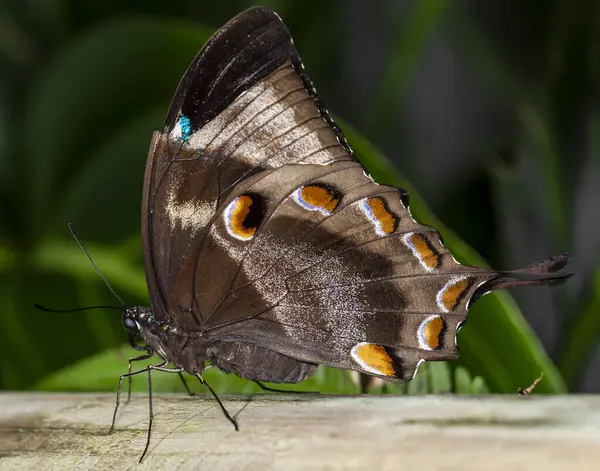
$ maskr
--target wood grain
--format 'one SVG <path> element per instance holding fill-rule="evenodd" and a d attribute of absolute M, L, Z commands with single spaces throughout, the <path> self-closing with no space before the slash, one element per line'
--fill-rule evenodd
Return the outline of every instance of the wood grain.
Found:
<path fill-rule="evenodd" d="M 380 396 L 266 395 L 223 397 L 226 407 L 239 418 L 239 433 L 223 417 L 215 402 L 207 397 L 193 397 L 156 395 L 154 428 L 149 454 L 140 466 L 137 462 L 145 443 L 147 422 L 147 399 L 138 394 L 120 412 L 115 433 L 107 435 L 114 404 L 114 396 L 101 394 L 0 393 L 0 470 L 108 469 L 297 470 L 342 470 L 491 470 L 598 470 L 600 461 L 600 397 L 586 396 L 496 396 L 474 397 L 447 396 L 401 397 Z"/>

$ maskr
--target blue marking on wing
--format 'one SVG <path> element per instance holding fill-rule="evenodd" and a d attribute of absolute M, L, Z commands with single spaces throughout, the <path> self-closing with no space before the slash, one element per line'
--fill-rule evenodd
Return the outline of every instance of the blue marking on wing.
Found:
<path fill-rule="evenodd" d="M 181 129 L 181 139 L 185 142 L 187 142 L 191 133 L 191 122 L 189 118 L 184 115 L 182 115 L 179 120 L 179 124 Z"/>

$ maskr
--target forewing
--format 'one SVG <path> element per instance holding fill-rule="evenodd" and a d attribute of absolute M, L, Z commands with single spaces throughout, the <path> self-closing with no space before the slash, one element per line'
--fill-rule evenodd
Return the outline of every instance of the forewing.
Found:
<path fill-rule="evenodd" d="M 173 101 L 162 132 L 154 135 L 147 164 L 143 198 L 142 233 L 148 283 L 158 319 L 171 315 L 188 328 L 199 328 L 203 315 L 200 306 L 193 306 L 196 262 L 211 221 L 222 208 L 223 202 L 232 189 L 253 175 L 292 162 L 325 164 L 342 160 L 351 160 L 350 153 L 341 133 L 318 102 L 313 87 L 305 73 L 288 31 L 277 15 L 261 7 L 248 10 L 230 21 L 211 38 L 197 56 L 182 79 Z M 214 285 L 207 289 L 220 289 Z"/>

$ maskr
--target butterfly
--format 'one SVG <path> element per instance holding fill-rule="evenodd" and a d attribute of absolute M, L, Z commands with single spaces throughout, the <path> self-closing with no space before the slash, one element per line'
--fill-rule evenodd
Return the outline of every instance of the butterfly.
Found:
<path fill-rule="evenodd" d="M 453 360 L 458 357 L 456 338 L 471 304 L 488 292 L 509 287 L 551 284 L 565 279 L 556 273 L 568 264 L 569 254 L 551 257 L 518 270 L 501 272 L 459 264 L 444 246 L 437 230 L 414 221 L 410 213 L 407 191 L 376 183 L 362 166 L 316 94 L 287 28 L 275 12 L 256 6 L 231 19 L 203 47 L 182 78 L 161 131 L 153 134 L 145 172 L 142 209 L 142 242 L 151 307 L 125 308 L 122 320 L 134 348 L 144 353 L 130 361 L 130 372 L 120 377 L 117 408 L 122 381 L 138 374 L 158 371 L 195 375 L 200 381 L 207 364 L 256 382 L 297 383 L 311 376 L 319 364 L 352 370 L 388 380 L 410 381 L 423 361 Z M 131 372 L 132 362 L 157 355 L 159 363 Z M 237 424 L 219 401 L 224 413 L 237 429 Z"/>

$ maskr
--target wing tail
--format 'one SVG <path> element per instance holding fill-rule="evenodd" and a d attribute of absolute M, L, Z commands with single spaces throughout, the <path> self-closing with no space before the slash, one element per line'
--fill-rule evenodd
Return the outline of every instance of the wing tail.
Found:
<path fill-rule="evenodd" d="M 564 274 L 559 274 L 567 265 L 571 259 L 570 253 L 563 253 L 557 256 L 552 256 L 516 270 L 497 272 L 499 276 L 485 282 L 478 287 L 471 299 L 471 304 L 484 295 L 493 291 L 516 287 L 535 286 L 551 286 L 563 283 L 574 274 L 570 273 Z"/>

